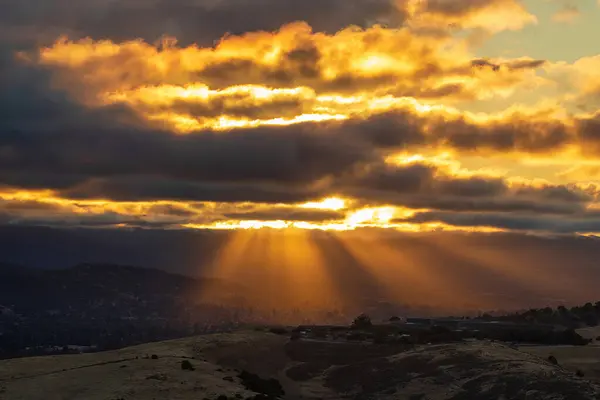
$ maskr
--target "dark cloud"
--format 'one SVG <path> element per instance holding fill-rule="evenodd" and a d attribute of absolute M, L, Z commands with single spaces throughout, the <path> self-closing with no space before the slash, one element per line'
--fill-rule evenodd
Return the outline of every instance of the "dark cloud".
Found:
<path fill-rule="evenodd" d="M 408 77 L 406 82 L 397 82 L 399 78 L 395 72 L 384 73 L 373 76 L 359 75 L 351 71 L 342 72 L 333 78 L 324 79 L 323 70 L 327 65 L 318 65 L 318 60 L 300 62 L 283 57 L 280 62 L 269 66 L 247 59 L 233 59 L 225 61 L 220 61 L 208 65 L 197 73 L 204 81 L 214 88 L 223 88 L 236 85 L 253 84 L 259 84 L 269 86 L 287 87 L 308 86 L 324 92 L 354 92 L 358 89 L 368 90 L 398 84 L 397 92 L 408 94 L 414 94 L 422 92 L 430 97 L 435 94 L 433 89 L 421 90 L 415 87 L 414 82 L 410 82 Z M 452 93 L 451 89 L 439 90 L 439 95 L 447 91 Z"/>
<path fill-rule="evenodd" d="M 294 21 L 306 21 L 318 31 L 335 32 L 349 25 L 367 26 L 377 22 L 386 22 L 396 25 L 404 20 L 403 12 L 387 0 L 354 0 L 350 2 L 343 0 L 227 0 L 223 1 L 207 0 L 93 0 L 75 3 L 65 0 L 24 0 L 20 1 L 0 0 L 0 24 L 5 35 L 22 36 L 26 31 L 33 40 L 45 35 L 68 34 L 73 37 L 83 37 L 106 38 L 118 41 L 140 38 L 153 42 L 165 34 L 176 36 L 183 44 L 198 43 L 207 46 L 227 33 L 240 34 L 248 31 L 265 30 L 274 30 L 286 23 Z M 45 39 L 55 40 L 56 36 Z"/>
<path fill-rule="evenodd" d="M 523 69 L 533 69 L 538 68 L 543 66 L 548 63 L 547 62 L 546 60 L 514 60 L 516 61 L 511 61 L 504 64 L 505 65 L 510 69 L 516 70 Z"/>
<path fill-rule="evenodd" d="M 535 69 L 543 66 L 548 61 L 544 60 L 532 60 L 528 59 L 508 61 L 509 62 L 495 63 L 487 59 L 475 59 L 470 62 L 473 67 L 484 68 L 489 68 L 495 71 L 499 71 L 503 69 L 514 70 L 518 70 Z"/>
<path fill-rule="evenodd" d="M 2 224 L 16 226 L 20 225 L 33 226 L 41 226 L 63 228 L 92 227 L 116 227 L 117 225 L 124 224 L 136 226 L 145 225 L 151 225 L 153 221 L 145 221 L 141 219 L 108 211 L 98 214 L 82 214 L 62 213 L 56 212 L 31 215 L 4 211 L 0 211 L 0 221 Z"/>
<path fill-rule="evenodd" d="M 371 165 L 341 179 L 335 190 L 368 203 L 389 204 L 414 208 L 426 208 L 459 212 L 464 211 L 510 212 L 521 211 L 533 213 L 564 214 L 578 214 L 584 212 L 586 204 L 593 200 L 592 196 L 577 188 L 558 185 L 537 186 L 512 185 L 503 178 L 480 175 L 466 176 L 454 175 L 443 167 L 421 163 L 398 165 L 380 163 Z"/>
<path fill-rule="evenodd" d="M 530 116 L 514 115 L 502 121 L 489 123 L 485 125 L 474 124 L 461 117 L 445 121 L 433 125 L 432 137 L 449 147 L 464 151 L 513 151 L 529 153 L 542 153 L 560 150 L 568 144 L 575 142 L 577 138 L 573 136 L 569 126 L 562 122 L 549 119 L 543 121 L 535 120 Z"/>
<path fill-rule="evenodd" d="M 470 0 L 466 1 L 446 0 L 427 0 L 425 3 L 425 10 L 429 13 L 450 16 L 457 17 L 466 16 L 472 13 L 491 6 L 511 3 L 515 0 Z"/>
<path fill-rule="evenodd" d="M 218 98 L 212 98 L 205 102 L 199 103 L 179 100 L 168 106 L 162 107 L 162 111 L 168 112 L 175 112 L 181 114 L 188 115 L 195 118 L 213 118 L 224 116 L 235 118 L 245 118 L 253 120 L 259 119 L 264 120 L 272 119 L 273 115 L 278 115 L 279 118 L 292 118 L 298 115 L 302 115 L 306 110 L 310 110 L 306 102 L 298 98 L 277 98 L 267 103 L 261 103 L 246 101 L 251 97 L 248 95 L 235 95 Z M 161 111 L 159 108 L 152 111 Z"/>
<path fill-rule="evenodd" d="M 580 141 L 585 144 L 582 148 L 584 153 L 594 155 L 600 153 L 600 112 L 591 117 L 579 120 L 578 123 L 578 132 Z"/>
<path fill-rule="evenodd" d="M 78 185 L 59 191 L 60 196 L 74 199 L 109 198 L 116 201 L 142 201 L 163 200 L 186 201 L 235 202 L 280 203 L 294 203 L 307 201 L 324 196 L 328 193 L 325 188 L 314 188 L 295 185 L 291 182 L 287 184 L 275 184 L 252 182 L 233 182 L 213 183 L 204 181 L 180 180 L 172 178 L 143 175 L 129 176 L 101 178 L 89 178 Z"/>
<path fill-rule="evenodd" d="M 57 174 L 69 174 L 71 170 L 91 177 L 101 177 L 123 175 L 141 175 L 160 176 L 184 180 L 214 182 L 259 182 L 307 184 L 344 170 L 359 162 L 368 160 L 372 155 L 351 141 L 340 143 L 338 135 L 330 135 L 318 126 L 303 125 L 288 129 L 283 134 L 276 128 L 264 128 L 245 131 L 233 131 L 226 134 L 210 132 L 178 136 L 167 132 L 145 131 L 123 128 L 116 131 L 90 127 L 84 131 L 53 131 L 40 135 L 31 131 L 22 131 L 0 138 L 0 146 L 11 147 L 14 156 L 0 161 L 5 172 L 10 170 L 45 174 L 49 167 Z"/>
<path fill-rule="evenodd" d="M 17 202 L 4 200 L 0 200 L 0 210 L 8 212 L 17 212 L 40 211 L 46 212 L 49 211 L 56 211 L 60 210 L 60 206 L 56 204 L 50 203 L 44 203 L 39 201 L 31 200 L 19 201 Z"/>
<path fill-rule="evenodd" d="M 166 215 L 178 217 L 192 217 L 200 211 L 202 211 L 203 207 L 201 204 L 194 205 L 194 208 L 187 208 L 180 205 L 170 204 L 158 204 L 152 206 L 148 208 L 148 213 Z"/>
<path fill-rule="evenodd" d="M 206 132 L 183 135 L 143 127 L 132 112 L 122 107 L 88 109 L 49 89 L 49 81 L 43 70 L 25 69 L 11 75 L 12 80 L 0 93 L 0 159 L 2 183 L 20 186 L 19 178 L 25 187 L 45 186 L 62 188 L 73 185 L 81 177 L 80 184 L 88 179 L 130 175 L 162 177 L 178 180 L 213 182 L 258 182 L 307 184 L 345 170 L 357 163 L 375 158 L 373 147 L 356 135 L 354 140 L 351 135 L 343 140 L 341 126 L 330 131 L 331 126 L 315 124 L 302 124 L 283 128 L 269 127 L 235 130 L 226 133 Z"/>
<path fill-rule="evenodd" d="M 496 213 L 480 213 L 470 212 L 458 213 L 438 211 L 418 213 L 412 217 L 403 219 L 402 222 L 422 223 L 437 222 L 441 222 L 452 226 L 467 227 L 489 227 L 508 230 L 519 231 L 546 232 L 560 234 L 585 233 L 593 233 L 600 232 L 600 218 L 594 218 L 585 217 L 577 218 L 567 218 L 558 216 Z"/>

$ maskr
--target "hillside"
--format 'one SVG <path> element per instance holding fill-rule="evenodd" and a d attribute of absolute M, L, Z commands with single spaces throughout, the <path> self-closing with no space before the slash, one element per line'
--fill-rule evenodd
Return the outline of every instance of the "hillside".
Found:
<path fill-rule="evenodd" d="M 290 341 L 287 336 L 254 331 L 241 331 L 236 333 L 209 335 L 148 344 L 101 353 L 28 358 L 0 361 L 0 397 L 15 400 L 52 400 L 87 399 L 91 400 L 210 399 L 274 399 L 284 391 L 283 399 L 437 399 L 441 400 L 480 399 L 540 399 L 591 400 L 600 397 L 600 387 L 542 358 L 489 342 L 471 342 L 411 347 L 305 340 Z M 181 361 L 190 361 L 193 370 L 182 370 Z"/>

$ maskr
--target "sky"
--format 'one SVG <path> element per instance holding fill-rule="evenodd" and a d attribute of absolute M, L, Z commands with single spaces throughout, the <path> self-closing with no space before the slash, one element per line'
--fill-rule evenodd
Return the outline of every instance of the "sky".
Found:
<path fill-rule="evenodd" d="M 593 235 L 600 232 L 598 191 L 600 140 L 600 49 L 598 44 L 600 5 L 596 1 L 540 0 L 355 0 L 351 1 L 233 0 L 89 0 L 75 5 L 65 0 L 2 1 L 1 6 L 0 151 L 0 221 L 6 224 L 65 227 L 185 229 L 298 229 L 343 231 L 368 227 L 404 231 L 518 232 L 545 235 Z"/>
<path fill-rule="evenodd" d="M 0 228 L 21 232 L 12 246 L 27 260 L 32 248 L 46 248 L 44 257 L 63 262 L 103 255 L 97 251 L 71 253 L 53 259 L 49 236 L 22 236 L 22 228 L 98 232 L 99 249 L 110 234 L 112 259 L 131 259 L 114 241 L 131 232 L 196 234 L 223 233 L 227 239 L 212 247 L 210 263 L 205 256 L 185 260 L 185 269 L 207 264 L 218 275 L 254 280 L 240 265 L 287 265 L 273 285 L 286 280 L 334 294 L 337 278 L 348 272 L 326 269 L 353 260 L 371 272 L 355 269 L 358 283 L 376 275 L 378 284 L 390 287 L 398 270 L 385 270 L 387 264 L 403 265 L 404 288 L 421 285 L 441 303 L 456 299 L 455 291 L 444 291 L 444 262 L 451 263 L 456 287 L 468 293 L 481 284 L 474 281 L 466 290 L 461 284 L 480 273 L 483 260 L 488 274 L 478 282 L 531 282 L 535 268 L 527 273 L 525 263 L 548 265 L 553 273 L 572 261 L 580 242 L 600 234 L 600 46 L 600 2 L 593 0 L 91 0 L 0 0 Z M 582 287 L 599 273 L 587 264 L 598 257 L 587 246 L 576 286 Z M 518 253 L 532 237 L 544 238 L 548 252 Z M 429 248 L 403 236 L 409 233 L 436 240 Z M 484 305 L 485 289 L 467 299 Z M 553 282 L 539 283 L 547 294 L 557 290 Z M 594 292 L 590 289 L 561 294 L 562 298 Z M 403 245 L 387 243 L 390 234 L 404 240 Z M 520 254 L 519 269 L 506 254 Z"/>

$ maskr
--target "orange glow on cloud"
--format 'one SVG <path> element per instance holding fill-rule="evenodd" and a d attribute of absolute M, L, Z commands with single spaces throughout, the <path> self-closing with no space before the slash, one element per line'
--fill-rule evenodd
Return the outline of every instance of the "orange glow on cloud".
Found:
<path fill-rule="evenodd" d="M 459 39 L 421 36 L 415 34 L 408 28 L 393 29 L 377 26 L 363 30 L 351 27 L 332 35 L 314 32 L 306 23 L 292 23 L 275 32 L 256 32 L 224 37 L 214 48 L 176 47 L 176 39 L 166 39 L 159 47 L 139 41 L 117 43 L 89 39 L 73 42 L 63 39 L 40 51 L 39 62 L 56 70 L 57 83 L 89 105 L 126 104 L 150 121 L 161 123 L 182 132 L 205 129 L 222 130 L 265 125 L 281 125 L 365 117 L 396 109 L 408 109 L 415 113 L 447 110 L 458 101 L 509 95 L 520 83 L 545 82 L 535 74 L 534 68 L 505 68 L 496 70 L 471 66 L 472 58 L 464 42 Z"/>
<path fill-rule="evenodd" d="M 380 150 L 381 158 L 391 167 L 429 166 L 435 172 L 431 178 L 466 186 L 466 180 L 501 180 L 510 196 L 521 190 L 545 187 L 568 176 L 590 175 L 589 169 L 571 168 L 560 176 L 554 172 L 560 162 L 581 161 L 583 150 L 568 140 L 576 137 L 577 118 L 558 102 L 594 98 L 599 92 L 600 84 L 594 72 L 598 57 L 587 57 L 574 64 L 552 63 L 526 58 L 478 59 L 472 52 L 473 36 L 520 29 L 538 21 L 517 0 L 490 0 L 470 5 L 439 1 L 402 1 L 397 4 L 409 14 L 405 25 L 398 27 L 373 26 L 365 29 L 351 26 L 334 33 L 315 32 L 306 22 L 290 23 L 273 32 L 260 31 L 225 36 L 212 47 L 189 46 L 179 47 L 174 37 L 152 45 L 141 40 L 118 42 L 89 38 L 71 42 L 66 36 L 26 59 L 51 71 L 54 85 L 87 107 L 96 108 L 119 105 L 134 111 L 144 123 L 177 134 L 195 135 L 207 131 L 227 132 L 251 127 L 300 125 L 336 128 L 352 122 L 369 122 L 383 115 L 406 115 L 425 137 L 420 148 L 406 147 L 407 151 Z M 219 203 L 182 201 L 145 201 L 73 200 L 51 191 L 0 192 L 0 199 L 12 203 L 32 202 L 56 208 L 58 214 L 102 216 L 110 212 L 114 226 L 132 226 L 138 221 L 166 223 L 170 228 L 247 230 L 273 229 L 337 231 L 376 227 L 408 231 L 457 230 L 488 232 L 502 230 L 491 226 L 468 227 L 435 221 L 420 223 L 407 222 L 417 213 L 434 210 L 405 207 L 390 200 L 364 201 L 334 193 L 320 192 L 325 197 L 300 204 Z M 467 155 L 500 157 L 508 164 L 522 152 L 535 154 L 521 163 L 551 165 L 537 181 L 505 168 L 482 167 L 468 169 L 460 159 Z M 286 211 L 332 211 L 333 218 L 301 221 L 280 214 L 259 219 L 235 213 L 241 209 L 264 211 L 278 206 Z M 575 88 L 561 98 L 518 102 L 504 108 L 501 102 L 525 91 L 538 91 L 558 86 L 561 81 Z M 563 129 L 566 137 L 550 156 L 544 146 L 539 151 L 534 140 L 552 143 L 554 130 Z M 482 142 L 460 148 L 450 143 L 470 140 L 469 135 L 444 136 L 447 130 L 460 133 L 476 131 Z M 483 101 L 490 103 L 490 112 L 470 111 L 468 106 Z M 175 218 L 165 210 L 174 206 L 180 214 Z M 468 31 L 469 37 L 451 34 Z"/>
<path fill-rule="evenodd" d="M 317 202 L 311 202 L 301 205 L 301 207 L 306 208 L 322 209 L 327 210 L 332 210 L 337 211 L 346 208 L 347 200 L 341 198 L 335 197 L 331 197 Z"/>

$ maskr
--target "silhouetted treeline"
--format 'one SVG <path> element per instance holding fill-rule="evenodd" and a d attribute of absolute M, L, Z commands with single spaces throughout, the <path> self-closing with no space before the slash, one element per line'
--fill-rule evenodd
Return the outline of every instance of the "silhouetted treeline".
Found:
<path fill-rule="evenodd" d="M 562 306 L 555 308 L 548 307 L 544 308 L 526 310 L 499 316 L 493 316 L 489 314 L 484 314 L 477 318 L 487 320 L 491 319 L 505 321 L 559 325 L 575 329 L 590 326 L 597 326 L 600 322 L 600 301 L 593 303 L 589 302 L 583 305 L 569 308 Z"/>

